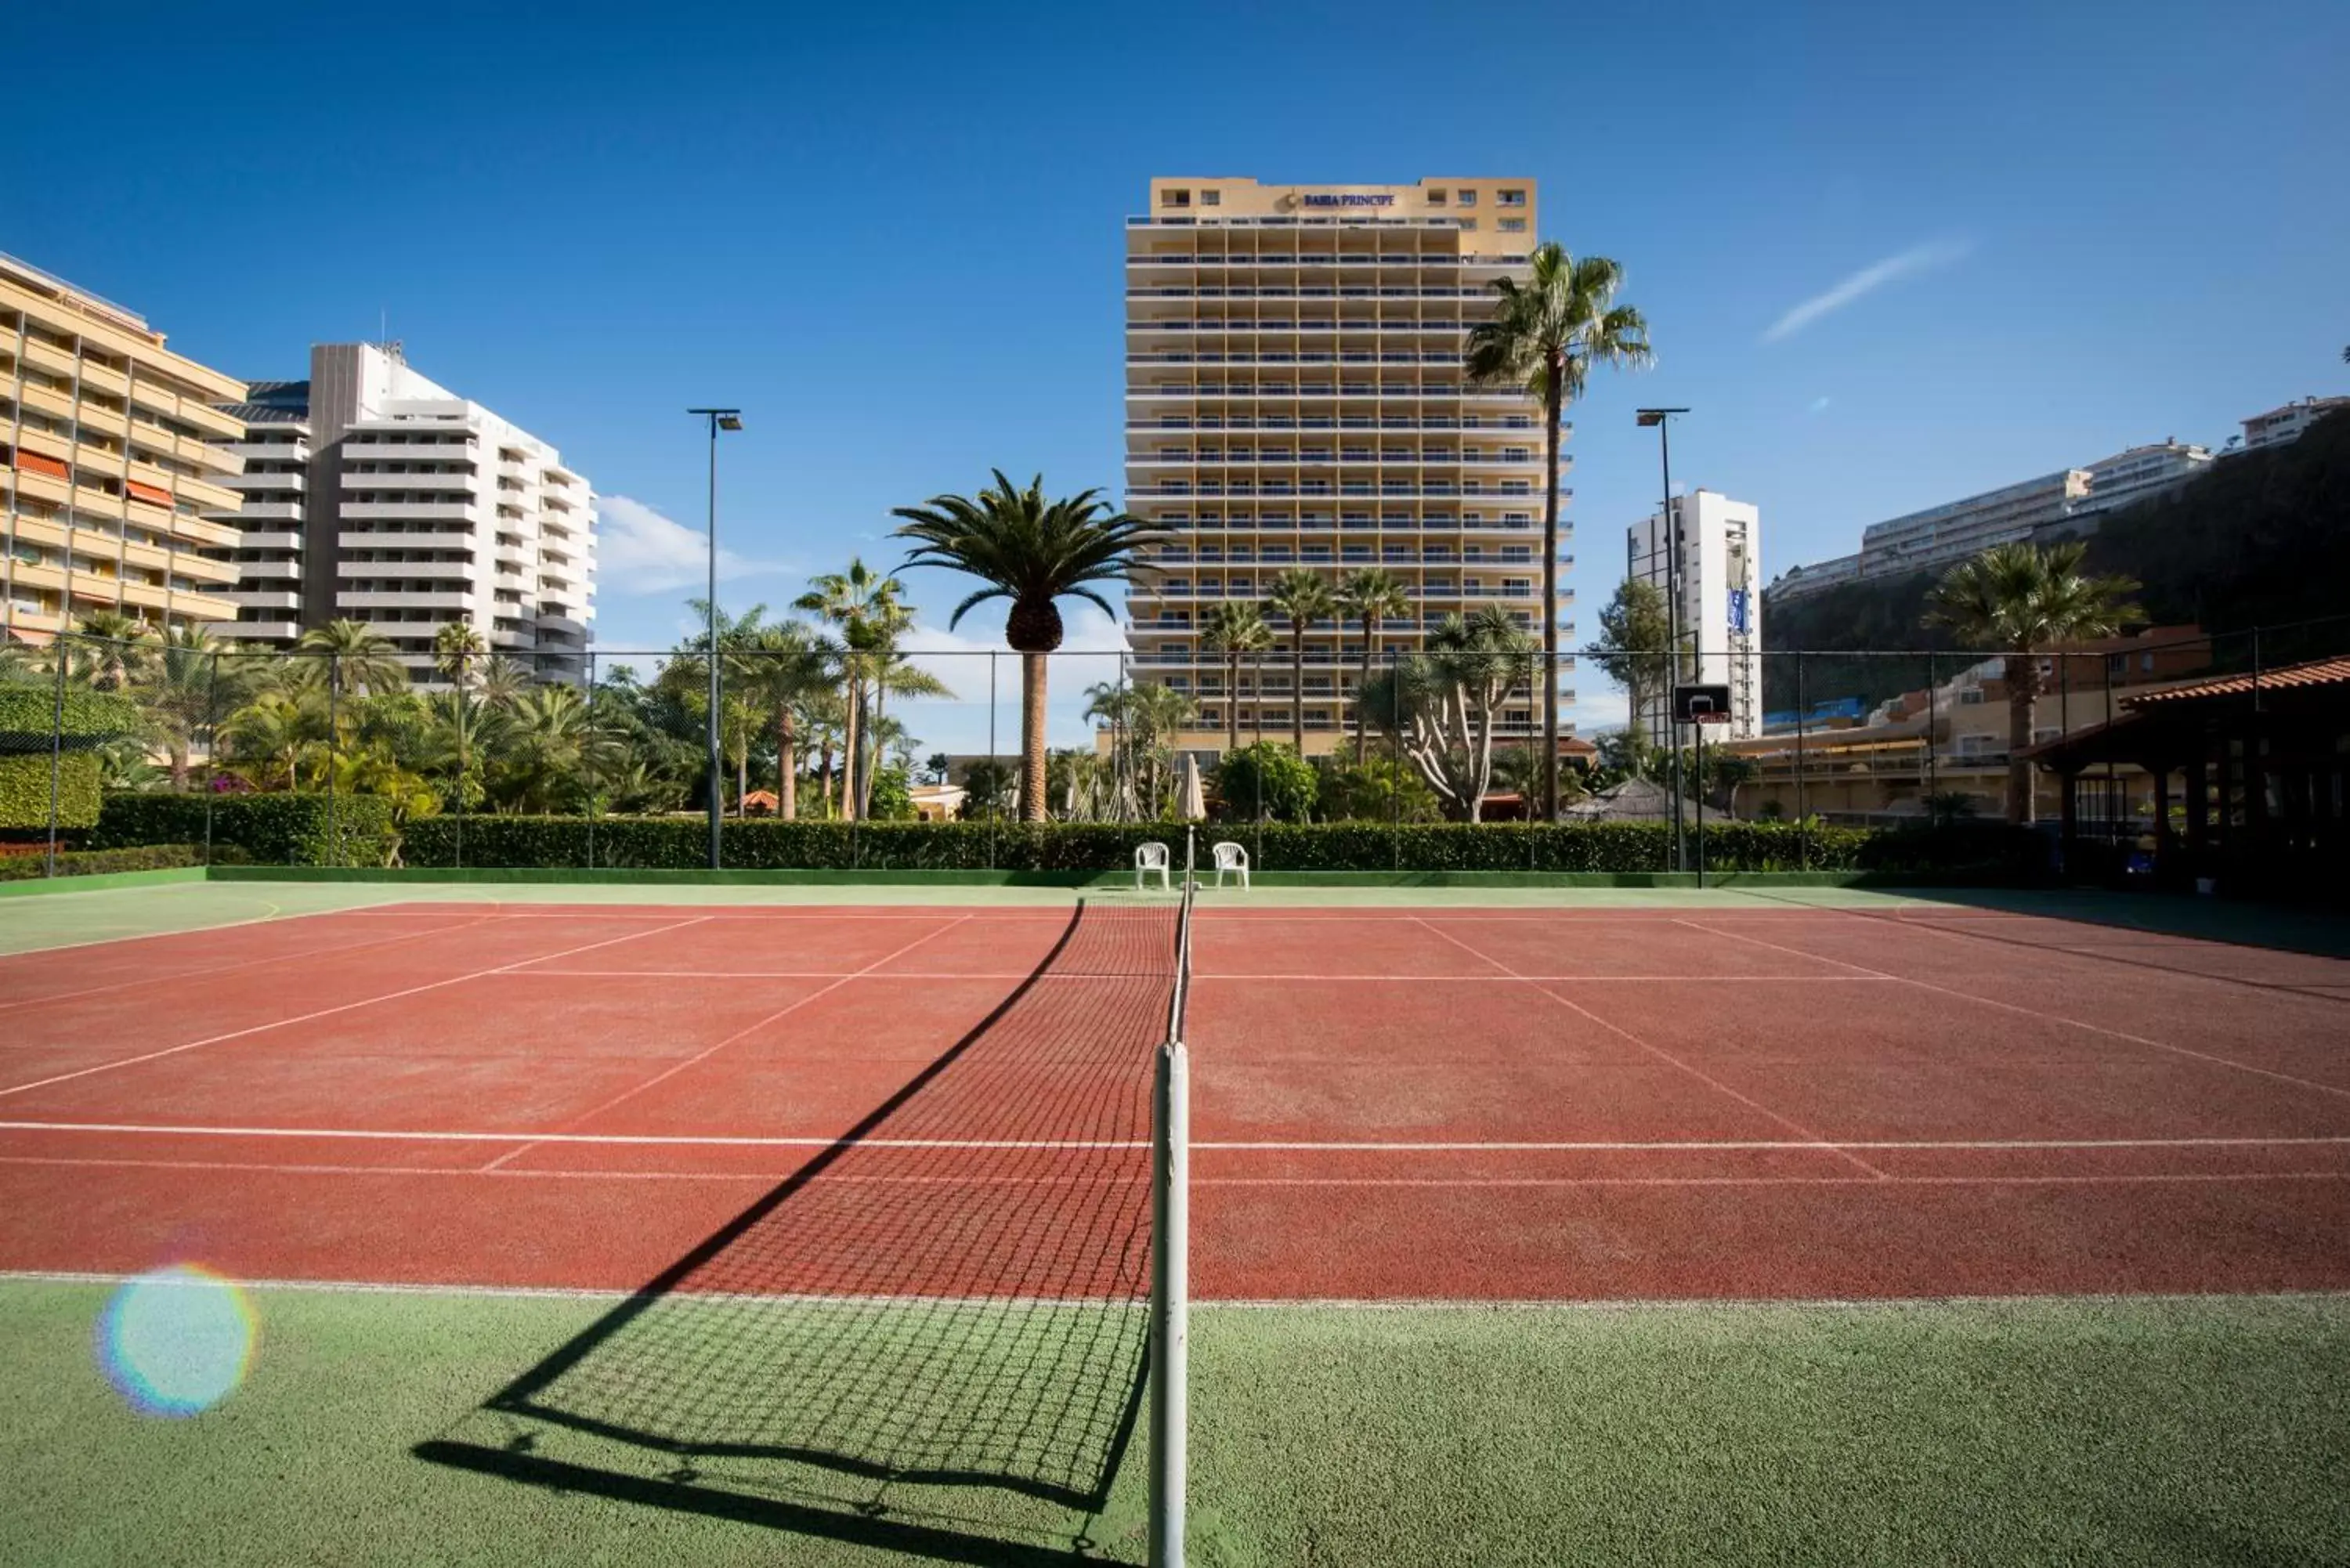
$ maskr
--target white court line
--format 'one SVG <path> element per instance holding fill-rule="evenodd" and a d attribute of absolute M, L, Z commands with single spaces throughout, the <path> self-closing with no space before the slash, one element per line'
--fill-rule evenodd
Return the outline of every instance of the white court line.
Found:
<path fill-rule="evenodd" d="M 0 1098 L 166 1057 L 277 1028 L 290 1026 L 493 975 L 531 961 L 526 960 L 432 981 L 292 1017 L 281 1019 L 42 1079 L 0 1088 Z M 606 939 L 545 957 L 562 957 L 700 923 L 697 919 L 688 919 L 642 931 Z"/>
<path fill-rule="evenodd" d="M 1440 982 L 1475 984 L 1571 982 L 1709 983 L 1712 982 L 1867 984 L 1879 983 L 1893 977 L 1860 974 L 1795 975 L 1775 974 L 1612 974 L 1603 973 L 1432 975 L 1275 972 L 1195 970 L 1193 979 L 1274 982 L 1416 984 Z M 515 976 L 555 975 L 574 978 L 792 979 L 866 978 L 882 980 L 945 981 L 996 981 L 1030 979 L 1034 971 L 820 971 L 712 970 L 604 970 L 566 969 L 518 969 Z M 1156 971 L 1052 972 L 1033 976 L 1039 981 L 1129 980 L 1139 978 L 1164 978 Z"/>
<path fill-rule="evenodd" d="M 1694 930 L 1726 937 L 1794 955 L 1832 962 L 1867 974 L 1891 980 L 1949 997 L 2079 1029 L 2122 1041 L 2293 1085 L 2339 1097 L 2350 1098 L 2349 1089 L 2254 1065 L 2210 1053 L 2199 1051 L 2008 1002 L 1982 996 L 1844 960 L 1806 952 L 1733 931 L 1723 931 L 1687 919 L 1677 921 Z"/>
<path fill-rule="evenodd" d="M 1544 1189 L 1715 1187 L 1726 1188 L 1944 1186 L 2031 1186 L 2244 1183 L 2279 1181 L 2350 1181 L 2350 1169 L 2235 1172 L 2010 1173 L 1809 1176 L 1370 1177 L 1192 1177 L 1191 1186 L 1215 1188 Z M 521 1169 L 494 1167 L 435 1167 L 0 1156 L 0 1166 L 152 1169 L 241 1174 L 508 1180 L 770 1184 L 795 1176 L 795 1170 L 721 1171 L 653 1171 L 625 1169 Z M 1148 1182 L 1141 1166 L 1126 1175 L 1075 1177 L 912 1177 L 824 1175 L 827 1186 L 994 1188 L 1076 1187 L 1134 1188 Z"/>
<path fill-rule="evenodd" d="M 567 1127 L 586 1123 L 702 1062 L 723 1049 L 770 1025 L 792 1012 L 828 994 L 856 978 L 972 919 L 968 914 L 932 928 L 857 973 L 844 976 L 794 1001 L 717 1042 L 690 1058 L 684 1059 L 588 1111 L 567 1119 Z M 529 1152 L 537 1140 L 525 1143 L 489 1161 L 483 1168 L 493 1172 L 508 1161 Z"/>
<path fill-rule="evenodd" d="M 2293 1135 L 2072 1139 L 2045 1138 L 1902 1140 L 1895 1139 L 1471 1140 L 1193 1140 L 1193 1151 L 1257 1153 L 1567 1153 L 1883 1151 L 2089 1151 L 2111 1149 L 2210 1149 L 2350 1146 L 2350 1135 Z M 584 1146 L 710 1147 L 829 1147 L 842 1141 L 838 1136 L 689 1135 L 435 1129 L 403 1129 L 0 1120 L 0 1132 L 438 1143 L 517 1142 Z M 1149 1139 L 1027 1139 L 862 1137 L 853 1148 L 1041 1151 L 1143 1149 L 1150 1147 Z"/>
<path fill-rule="evenodd" d="M 1887 1174 L 1847 1149 L 1839 1148 L 1805 1126 L 1773 1110 L 1648 1042 L 1543 984 L 1534 988 L 1573 1012 L 1751 1109 L 1803 1136 L 1815 1147 L 1829 1147 L 1854 1165 L 1882 1180 Z M 1514 973 L 1505 964 L 1430 924 L 1428 929 L 1505 974 Z"/>

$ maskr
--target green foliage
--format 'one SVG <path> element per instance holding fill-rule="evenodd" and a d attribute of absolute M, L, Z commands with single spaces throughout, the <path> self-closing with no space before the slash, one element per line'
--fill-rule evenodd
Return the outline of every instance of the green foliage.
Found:
<path fill-rule="evenodd" d="M 1436 796 L 1415 769 L 1390 759 L 1373 758 L 1358 765 L 1334 756 L 1315 761 L 1316 789 L 1315 816 L 1324 823 L 1353 821 L 1421 823 L 1440 820 L 1442 815 Z"/>
<path fill-rule="evenodd" d="M 1226 831 L 1247 845 L 1258 867 L 1274 870 L 1658 872 L 1671 863 L 1671 828 L 1666 824 L 1410 824 L 1274 822 L 1235 824 Z M 1168 826 L 1149 824 L 869 823 L 733 819 L 723 827 L 723 863 L 736 869 L 989 869 L 1021 871 L 1115 871 L 1130 867 L 1136 844 L 1171 837 Z M 1982 868 L 2025 864 L 2028 846 L 1999 824 L 1983 825 L 1987 832 L 1940 835 L 1769 823 L 1708 824 L 1704 833 L 1708 863 L 1714 870 L 1929 870 L 1940 865 Z M 697 818 L 494 816 L 463 823 L 463 865 L 489 867 L 621 867 L 694 869 L 706 865 L 706 828 Z M 459 824 L 445 815 L 410 825 L 403 857 L 411 867 L 456 866 Z"/>
<path fill-rule="evenodd" d="M 61 877 L 186 867 L 203 863 L 199 846 L 177 844 L 98 850 L 63 850 L 57 856 L 56 873 Z M 41 879 L 48 875 L 48 862 L 46 854 L 0 856 L 0 882 Z"/>
<path fill-rule="evenodd" d="M 47 750 L 0 754 L 0 830 L 46 830 L 50 823 L 52 794 L 52 756 Z M 99 752 L 88 749 L 65 751 L 55 757 L 57 820 L 59 828 L 84 829 L 99 821 L 103 759 Z"/>
<path fill-rule="evenodd" d="M 892 764 L 881 769 L 873 776 L 867 811 L 869 820 L 879 822 L 912 821 L 919 817 L 912 801 L 907 769 Z"/>
<path fill-rule="evenodd" d="M 1253 821 L 1261 817 L 1276 821 L 1304 822 L 1312 815 L 1318 793 L 1318 782 L 1315 768 L 1287 746 L 1267 741 L 1225 752 L 1214 773 L 1220 820 Z"/>
<path fill-rule="evenodd" d="M 236 795 L 120 794 L 108 795 L 83 843 L 91 849 L 193 842 L 232 847 L 263 865 L 376 867 L 394 863 L 400 846 L 393 801 L 381 795 L 330 796 L 321 794 L 285 793 Z"/>
<path fill-rule="evenodd" d="M 45 676 L 36 683 L 0 685 L 0 754 L 37 752 L 45 756 L 51 750 L 53 730 L 62 736 L 65 751 L 86 749 L 113 738 L 139 733 L 144 723 L 139 705 L 129 697 L 68 684 L 64 692 L 61 722 L 55 688 Z"/>

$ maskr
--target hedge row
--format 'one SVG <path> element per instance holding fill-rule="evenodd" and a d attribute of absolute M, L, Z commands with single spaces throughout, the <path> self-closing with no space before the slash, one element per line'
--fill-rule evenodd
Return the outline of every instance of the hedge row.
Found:
<path fill-rule="evenodd" d="M 95 751 L 66 751 L 54 757 L 47 751 L 0 754 L 0 830 L 46 831 L 50 824 L 54 761 L 57 826 L 70 830 L 88 828 L 100 819 L 101 760 Z"/>
<path fill-rule="evenodd" d="M 203 852 L 199 846 L 174 844 L 99 850 L 62 850 L 56 857 L 57 874 L 61 877 L 187 867 L 203 863 Z M 46 854 L 0 856 L 0 882 L 38 879 L 48 876 L 48 859 Z"/>
<path fill-rule="evenodd" d="M 1317 825 L 1270 823 L 1212 826 L 1201 832 L 1201 857 L 1213 838 L 1243 842 L 1258 867 L 1274 870 L 1656 872 L 1671 866 L 1672 830 L 1665 824 Z M 860 823 L 748 821 L 726 822 L 722 841 L 723 864 L 735 869 L 962 869 L 1108 871 L 1130 868 L 1135 845 L 1151 839 L 1180 845 L 1180 825 Z M 699 819 L 629 817 L 442 816 L 409 824 L 401 859 L 411 867 L 696 868 L 707 864 L 706 825 Z M 1955 871 L 2008 876 L 2027 863 L 2009 830 L 1938 835 L 1765 823 L 1710 824 L 1703 841 L 1709 868 L 1722 871 Z"/>
<path fill-rule="evenodd" d="M 396 861 L 399 841 L 390 802 L 382 797 L 292 793 L 228 795 L 118 793 L 106 795 L 94 826 L 81 837 L 84 846 L 94 850 L 148 845 L 207 844 L 265 865 L 380 867 Z"/>

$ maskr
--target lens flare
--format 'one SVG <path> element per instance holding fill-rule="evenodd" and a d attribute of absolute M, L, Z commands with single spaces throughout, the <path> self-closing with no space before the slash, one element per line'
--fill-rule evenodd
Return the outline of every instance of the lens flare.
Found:
<path fill-rule="evenodd" d="M 234 1390 L 244 1376 L 255 1342 L 257 1323 L 247 1296 L 233 1281 L 199 1265 L 181 1264 L 157 1270 L 123 1283 L 109 1299 L 98 1323 L 95 1349 L 99 1365 L 118 1392 L 140 1413 L 167 1417 L 187 1417 L 211 1407 Z"/>

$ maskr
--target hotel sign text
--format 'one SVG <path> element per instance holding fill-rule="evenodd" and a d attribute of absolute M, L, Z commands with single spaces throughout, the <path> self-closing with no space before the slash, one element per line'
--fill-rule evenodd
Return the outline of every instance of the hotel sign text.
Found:
<path fill-rule="evenodd" d="M 1391 206 L 1395 200 L 1394 194 L 1308 193 L 1300 197 L 1301 204 L 1311 207 L 1381 207 Z"/>

